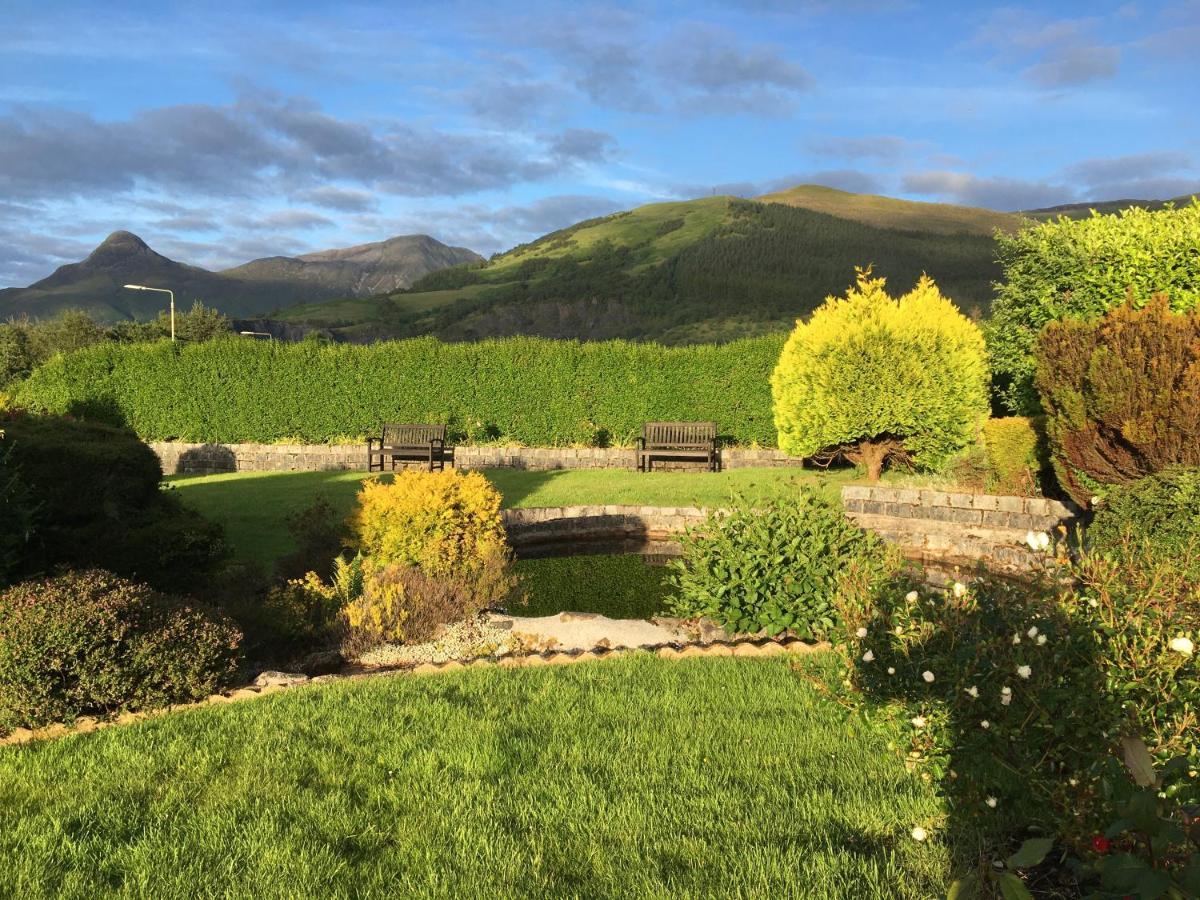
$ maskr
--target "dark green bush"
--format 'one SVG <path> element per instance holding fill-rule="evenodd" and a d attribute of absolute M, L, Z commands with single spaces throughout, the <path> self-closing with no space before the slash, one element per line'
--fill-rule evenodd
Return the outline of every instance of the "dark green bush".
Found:
<path fill-rule="evenodd" d="M 859 529 L 847 520 L 841 507 L 812 486 L 798 485 L 763 502 L 736 501 L 730 510 L 713 514 L 704 526 L 686 534 L 682 559 L 672 563 L 675 597 L 672 601 L 672 613 L 681 617 L 710 617 L 731 632 L 776 634 L 788 629 L 803 637 L 822 637 L 835 627 L 841 595 L 870 589 L 896 568 L 896 557 L 875 534 Z"/>
<path fill-rule="evenodd" d="M 160 489 L 161 467 L 155 454 L 131 432 L 105 425 L 53 417 L 24 416 L 5 423 L 6 443 L 10 443 L 11 463 L 15 465 L 37 504 L 32 536 L 14 569 L 17 574 L 35 574 L 63 564 L 81 568 L 97 566 L 170 590 L 189 589 L 198 574 L 210 571 L 225 553 L 220 527 L 184 506 Z"/>
<path fill-rule="evenodd" d="M 1175 465 L 1200 467 L 1200 310 L 1185 314 L 1172 313 L 1165 297 L 1157 297 L 1140 309 L 1125 303 L 1095 321 L 1067 320 L 1049 325 L 1039 339 L 1037 382 L 1046 411 L 1047 435 L 1059 484 L 1081 505 L 1087 505 L 1093 495 L 1104 495 L 1111 485 L 1128 483 Z"/>
<path fill-rule="evenodd" d="M 236 672 L 240 633 L 225 620 L 146 587 L 98 570 L 65 573 L 51 579 L 23 582 L 0 594 L 0 733 L 18 727 L 33 727 L 85 714 L 154 707 L 200 699 L 227 684 Z"/>
<path fill-rule="evenodd" d="M 320 443 L 355 440 L 377 431 L 382 421 L 445 421 L 457 439 L 494 439 L 534 445 L 630 444 L 646 420 L 716 420 L 722 436 L 737 443 L 775 443 L 769 376 L 782 348 L 782 335 L 725 344 L 671 348 L 618 341 L 590 343 L 520 338 L 453 345 L 426 338 L 361 346 L 216 341 L 173 348 L 169 343 L 125 345 L 104 344 L 55 358 L 36 370 L 20 391 L 19 399 L 32 409 L 77 415 L 130 427 L 143 439 L 230 442 L 295 440 Z"/>
<path fill-rule="evenodd" d="M 9 574 L 17 569 L 25 555 L 27 545 L 31 536 L 36 505 L 27 485 L 11 459 L 11 439 L 7 439 L 2 424 L 0 424 L 0 587 L 7 583 Z"/>
<path fill-rule="evenodd" d="M 1180 565 L 1187 566 L 1200 578 L 1200 469 L 1174 467 L 1129 484 L 1110 489 L 1086 533 L 1089 544 L 1096 552 L 1121 555 L 1148 552 L 1157 557 L 1176 560 Z"/>

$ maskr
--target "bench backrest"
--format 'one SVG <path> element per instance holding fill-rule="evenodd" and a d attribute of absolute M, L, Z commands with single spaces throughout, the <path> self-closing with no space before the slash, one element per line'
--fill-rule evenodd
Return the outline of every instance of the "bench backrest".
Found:
<path fill-rule="evenodd" d="M 643 428 L 643 435 L 646 446 L 650 448 L 683 449 L 707 449 L 711 447 L 716 438 L 716 422 L 646 422 Z"/>
<path fill-rule="evenodd" d="M 388 423 L 383 426 L 382 433 L 382 445 L 388 447 L 408 447 L 425 446 L 434 440 L 439 440 L 444 442 L 446 434 L 446 425 L 418 424 L 404 424 Z"/>

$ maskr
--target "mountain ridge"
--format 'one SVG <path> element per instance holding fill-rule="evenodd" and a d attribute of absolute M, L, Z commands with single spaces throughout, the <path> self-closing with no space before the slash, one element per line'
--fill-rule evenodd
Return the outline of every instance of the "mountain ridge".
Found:
<path fill-rule="evenodd" d="M 110 233 L 83 261 L 61 265 L 54 272 L 26 287 L 0 289 L 0 319 L 26 315 L 37 318 L 50 316 L 68 308 L 82 308 L 101 322 L 152 318 L 163 307 L 161 295 L 125 290 L 124 285 L 130 282 L 173 290 L 178 304 L 188 304 L 197 299 L 232 316 L 253 316 L 300 303 L 346 296 L 365 296 L 408 287 L 413 281 L 443 267 L 483 261 L 479 255 L 465 248 L 448 246 L 427 235 L 403 235 L 376 242 L 318 251 L 298 257 L 277 256 L 257 259 L 230 269 L 214 271 L 176 261 L 153 250 L 141 237 L 124 229 Z"/>

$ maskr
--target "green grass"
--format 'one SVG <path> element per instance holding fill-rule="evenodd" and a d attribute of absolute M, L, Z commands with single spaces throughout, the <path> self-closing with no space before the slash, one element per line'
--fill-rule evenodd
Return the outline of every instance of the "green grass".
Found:
<path fill-rule="evenodd" d="M 746 897 L 891 898 L 940 896 L 948 880 L 949 849 L 941 840 L 916 843 L 908 834 L 915 824 L 934 829 L 944 814 L 932 788 L 909 774 L 886 742 L 902 740 L 898 725 L 865 729 L 847 719 L 786 661 L 726 659 L 671 661 L 641 655 L 559 669 L 473 670 L 422 679 L 389 678 L 306 688 L 236 705 L 193 710 L 127 727 L 0 751 L 0 895 L 16 897 L 616 897 L 735 896 Z"/>
<path fill-rule="evenodd" d="M 647 564 L 640 555 L 600 555 L 524 560 L 516 562 L 516 570 L 522 577 L 528 593 L 528 604 L 511 607 L 509 612 L 523 616 L 544 616 L 566 611 L 598 613 L 613 618 L 646 619 L 665 612 L 670 591 L 666 581 L 669 570 L 664 566 Z"/>
<path fill-rule="evenodd" d="M 696 472 L 643 474 L 624 470 L 578 470 L 543 472 L 497 469 L 484 471 L 502 493 L 505 507 L 535 507 L 609 504 L 667 506 L 719 506 L 727 504 L 734 490 L 757 497 L 797 478 L 816 479 L 836 492 L 849 478 L 851 473 L 821 473 L 784 469 L 736 469 L 718 473 Z M 350 514 L 364 472 L 286 472 L 282 473 L 248 473 L 172 478 L 170 483 L 184 502 L 225 527 L 226 535 L 236 554 L 244 560 L 254 561 L 269 569 L 276 559 L 295 548 L 286 527 L 288 516 L 312 504 L 318 496 L 324 496 L 341 516 Z"/>

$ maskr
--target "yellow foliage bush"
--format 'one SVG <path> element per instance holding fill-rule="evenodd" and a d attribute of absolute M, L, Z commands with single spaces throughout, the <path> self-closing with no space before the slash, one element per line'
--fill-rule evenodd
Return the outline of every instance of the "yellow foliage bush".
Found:
<path fill-rule="evenodd" d="M 1044 424 L 1041 418 L 1014 416 L 988 419 L 983 425 L 983 443 L 989 470 L 989 489 L 1004 493 L 1029 494 L 1036 493 L 1039 485 L 1039 476 L 1044 466 Z"/>
<path fill-rule="evenodd" d="M 807 322 L 799 322 L 787 341 L 771 380 L 780 449 L 804 457 L 830 458 L 839 454 L 866 465 L 875 479 L 889 456 L 906 458 L 925 468 L 937 468 L 972 442 L 988 412 L 988 369 L 983 334 L 939 290 L 931 278 L 923 276 L 911 292 L 895 299 L 886 293 L 885 281 L 860 268 L 855 286 L 843 297 L 829 297 Z"/>
<path fill-rule="evenodd" d="M 506 543 L 500 510 L 501 494 L 482 474 L 446 470 L 441 472 L 407 471 L 397 474 L 391 484 L 376 478 L 364 483 L 358 497 L 358 505 L 350 520 L 353 540 L 364 557 L 366 570 L 370 572 L 392 564 L 418 567 L 431 576 L 448 576 L 492 557 L 506 555 Z"/>

